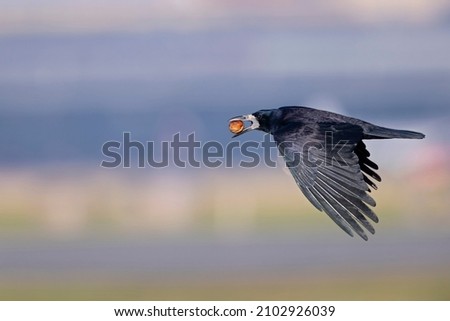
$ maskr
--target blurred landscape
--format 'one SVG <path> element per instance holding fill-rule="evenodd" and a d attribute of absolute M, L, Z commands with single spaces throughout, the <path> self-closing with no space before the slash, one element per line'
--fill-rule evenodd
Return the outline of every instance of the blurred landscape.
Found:
<path fill-rule="evenodd" d="M 450 4 L 446 1 L 321 1 L 101 1 L 0 0 L 0 299 L 11 300 L 450 300 L 450 127 Z M 318 212 L 303 196 L 279 159 L 279 167 L 238 168 L 241 155 L 233 155 L 233 168 L 177 168 L 172 164 L 165 169 L 137 168 L 137 153 L 132 154 L 132 168 L 101 168 L 103 143 L 121 140 L 124 132 L 130 132 L 133 140 L 160 144 L 179 132 L 184 140 L 192 132 L 200 142 L 217 141 L 225 146 L 231 139 L 226 122 L 233 116 L 285 105 L 304 105 L 334 111 L 388 127 L 425 132 L 425 140 L 367 141 L 371 157 L 379 166 L 383 182 L 372 193 L 377 202 L 375 212 L 381 218 L 368 242 L 346 236 L 324 213 Z M 262 141 L 262 134 L 254 132 L 236 139 Z"/>

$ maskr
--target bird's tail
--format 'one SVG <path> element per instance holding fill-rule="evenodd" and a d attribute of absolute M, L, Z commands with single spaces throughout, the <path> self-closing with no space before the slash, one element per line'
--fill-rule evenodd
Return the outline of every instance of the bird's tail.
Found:
<path fill-rule="evenodd" d="M 389 139 L 393 138 L 416 139 L 422 139 L 426 136 L 422 133 L 406 130 L 401 130 L 393 129 L 377 126 L 372 126 L 365 134 L 365 138 L 370 139 Z"/>

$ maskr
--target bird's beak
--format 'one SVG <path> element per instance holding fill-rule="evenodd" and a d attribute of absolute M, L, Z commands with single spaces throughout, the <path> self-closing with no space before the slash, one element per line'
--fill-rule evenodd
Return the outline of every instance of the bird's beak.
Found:
<path fill-rule="evenodd" d="M 259 127 L 259 123 L 255 116 L 251 114 L 247 115 L 238 116 L 234 117 L 229 120 L 229 128 L 231 132 L 235 134 L 233 138 L 241 135 L 248 131 L 256 129 Z M 246 127 L 245 126 L 245 122 L 251 122 L 250 126 Z"/>

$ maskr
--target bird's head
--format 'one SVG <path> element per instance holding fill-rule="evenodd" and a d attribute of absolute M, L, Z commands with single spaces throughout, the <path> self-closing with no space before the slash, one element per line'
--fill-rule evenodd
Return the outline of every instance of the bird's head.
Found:
<path fill-rule="evenodd" d="M 234 117 L 229 120 L 229 127 L 230 131 L 234 134 L 233 138 L 239 136 L 244 133 L 255 129 L 267 132 L 270 132 L 271 128 L 271 119 L 273 115 L 273 110 L 261 110 L 251 114 L 238 116 Z M 246 123 L 250 125 L 246 126 Z"/>

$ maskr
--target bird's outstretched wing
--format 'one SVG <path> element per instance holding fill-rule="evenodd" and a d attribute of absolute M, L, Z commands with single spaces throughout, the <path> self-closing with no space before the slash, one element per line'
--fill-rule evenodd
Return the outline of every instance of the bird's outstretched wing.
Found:
<path fill-rule="evenodd" d="M 366 192 L 370 192 L 369 186 L 376 190 L 376 186 L 369 177 L 377 181 L 382 180 L 374 170 L 379 169 L 377 165 L 368 159 L 370 155 L 362 141 L 363 131 L 360 126 L 343 123 L 317 123 L 310 125 L 304 125 L 300 127 L 295 124 L 291 124 L 276 131 L 273 135 L 280 152 L 284 156 L 286 163 L 298 186 L 311 203 L 318 209 L 325 212 L 334 222 L 350 235 L 353 236 L 353 231 L 366 240 L 368 239 L 363 227 L 373 234 L 375 230 L 366 218 L 370 218 L 373 222 L 378 222 L 378 218 L 368 205 L 375 206 L 375 200 Z"/>

